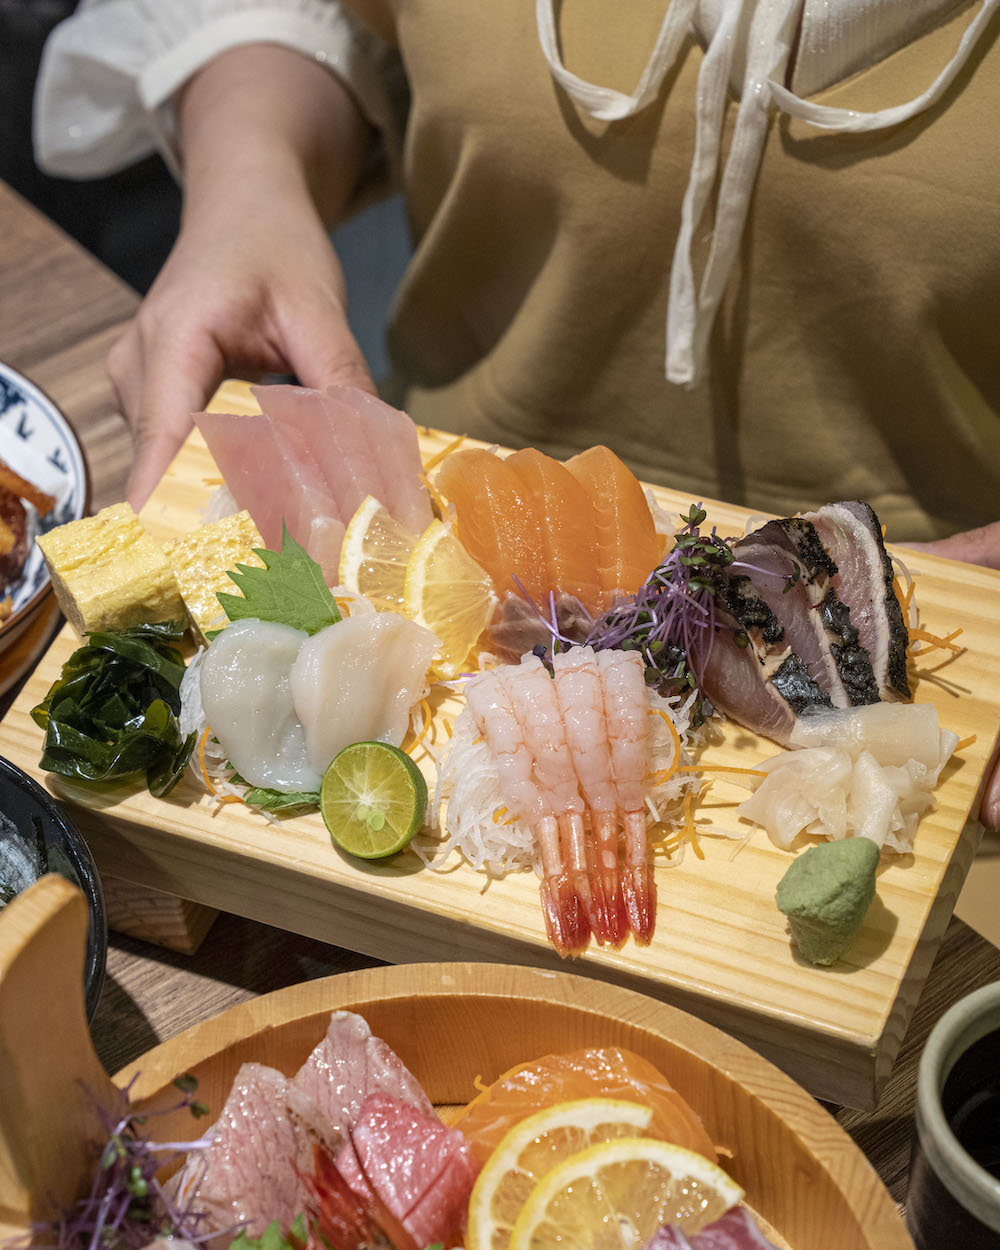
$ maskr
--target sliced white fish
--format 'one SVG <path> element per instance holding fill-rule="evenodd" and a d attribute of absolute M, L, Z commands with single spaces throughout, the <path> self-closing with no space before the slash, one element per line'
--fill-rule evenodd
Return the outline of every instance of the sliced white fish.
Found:
<path fill-rule="evenodd" d="M 294 709 L 290 680 L 291 669 L 308 636 L 302 631 L 280 624 L 249 619 L 229 624 L 210 645 L 201 665 L 201 694 L 205 717 L 239 775 L 253 785 L 286 792 L 318 790 L 322 771 L 311 767 L 305 731 Z"/>
<path fill-rule="evenodd" d="M 846 750 L 855 757 L 864 751 L 870 752 L 881 765 L 904 766 L 910 759 L 919 762 L 931 776 L 931 785 L 936 784 L 941 769 L 951 756 L 959 740 L 958 735 L 940 728 L 937 710 L 934 705 L 882 702 L 852 709 L 810 710 L 799 717 L 790 735 L 789 746 L 796 747 L 830 746 Z"/>
<path fill-rule="evenodd" d="M 303 642 L 291 670 L 291 697 L 296 715 L 304 728 L 310 766 L 320 775 L 344 747 L 360 741 L 383 741 L 399 747 L 408 728 L 411 706 L 419 700 L 425 688 L 427 670 L 440 644 L 434 633 L 396 613 L 382 612 L 372 615 L 345 618 Z"/>

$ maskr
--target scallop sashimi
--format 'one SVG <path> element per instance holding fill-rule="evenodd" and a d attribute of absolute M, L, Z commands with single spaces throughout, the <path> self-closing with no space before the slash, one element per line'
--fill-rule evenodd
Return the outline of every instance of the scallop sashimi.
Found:
<path fill-rule="evenodd" d="M 308 634 L 289 626 L 250 618 L 229 624 L 212 642 L 202 660 L 200 679 L 202 708 L 212 730 L 239 775 L 252 785 L 283 791 L 317 791 L 322 771 L 312 768 L 306 734 L 294 705 L 290 679 L 293 665 Z"/>
<path fill-rule="evenodd" d="M 358 741 L 383 741 L 399 747 L 409 726 L 410 710 L 425 688 L 426 672 L 439 646 L 437 637 L 425 628 L 393 612 L 383 612 L 345 618 L 304 640 L 292 667 L 290 677 L 291 698 L 304 729 L 310 764 L 321 775 L 342 748 Z"/>

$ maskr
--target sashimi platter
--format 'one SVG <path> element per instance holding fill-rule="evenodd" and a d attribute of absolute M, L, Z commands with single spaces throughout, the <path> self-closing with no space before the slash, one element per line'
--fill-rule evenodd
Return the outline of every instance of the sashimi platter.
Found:
<path fill-rule="evenodd" d="M 974 819 L 1000 722 L 1000 574 L 894 548 L 866 500 L 841 500 L 791 518 L 750 517 L 746 510 L 644 486 L 608 448 L 594 447 L 562 463 L 532 448 L 511 452 L 427 429 L 362 392 L 225 384 L 139 518 L 123 503 L 47 534 L 42 547 L 68 624 L 3 723 L 0 749 L 70 803 L 101 865 L 126 879 L 397 962 L 455 957 L 561 966 L 653 993 L 746 1039 L 820 1096 L 871 1106 L 889 1069 L 981 833 Z"/>

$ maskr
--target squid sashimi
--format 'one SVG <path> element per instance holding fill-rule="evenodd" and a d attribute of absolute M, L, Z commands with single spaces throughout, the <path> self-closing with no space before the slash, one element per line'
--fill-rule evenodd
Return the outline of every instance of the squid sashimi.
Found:
<path fill-rule="evenodd" d="M 436 636 L 425 628 L 391 611 L 346 618 L 303 641 L 291 670 L 290 681 L 293 704 L 304 729 L 311 765 L 320 775 L 344 746 L 361 741 L 383 741 L 399 747 L 409 724 L 411 706 L 418 701 L 424 689 L 427 670 L 440 644 Z"/>
<path fill-rule="evenodd" d="M 594 504 L 596 571 L 609 605 L 621 596 L 636 593 L 660 559 L 661 541 L 657 535 L 653 518 L 641 484 L 622 461 L 607 446 L 597 445 L 566 460 L 566 468 L 578 481 Z"/>
<path fill-rule="evenodd" d="M 262 414 L 197 413 L 195 420 L 238 506 L 249 511 L 269 548 L 280 546 L 282 524 L 321 566 L 329 584 L 336 584 L 344 529 L 365 496 L 374 495 L 400 524 L 413 533 L 423 532 L 433 517 L 424 485 L 416 427 L 408 416 L 365 392 L 349 387 L 332 387 L 324 391 L 292 386 L 252 387 Z"/>
<path fill-rule="evenodd" d="M 801 832 L 828 838 L 865 835 L 881 847 L 903 852 L 910 851 L 920 816 L 933 805 L 933 791 L 941 771 L 958 742 L 957 734 L 940 729 L 935 706 L 886 702 L 854 709 L 814 712 L 799 719 L 790 742 L 795 749 L 755 766 L 767 775 L 756 786 L 754 794 L 736 808 L 739 814 L 762 826 L 777 846 L 787 849 Z"/>
<path fill-rule="evenodd" d="M 201 703 L 206 719 L 238 774 L 252 785 L 283 791 L 316 791 L 320 784 L 320 772 L 312 768 L 306 735 L 293 703 L 290 678 L 293 665 L 308 635 L 287 625 L 248 619 L 232 623 L 213 640 L 202 660 L 200 672 Z"/>

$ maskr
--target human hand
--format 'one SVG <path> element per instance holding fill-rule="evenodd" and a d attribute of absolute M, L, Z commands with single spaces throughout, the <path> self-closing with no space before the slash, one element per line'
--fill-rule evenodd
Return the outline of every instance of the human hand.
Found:
<path fill-rule="evenodd" d="M 108 368 L 123 411 L 132 426 L 136 450 L 128 488 L 128 500 L 137 509 L 145 502 L 192 427 L 192 414 L 202 409 L 222 379 L 231 372 L 294 372 L 305 386 L 321 387 L 338 383 L 375 391 L 366 363 L 348 327 L 343 275 L 325 230 L 308 196 L 274 189 L 249 204 L 236 194 L 187 222 L 171 254 L 135 318 L 109 355 Z"/>
<path fill-rule="evenodd" d="M 955 560 L 1000 570 L 1000 521 L 979 528 L 955 534 L 947 538 L 930 542 L 906 542 L 902 546 Z"/>
<path fill-rule="evenodd" d="M 925 543 L 914 542 L 903 544 L 907 547 L 967 563 L 977 564 L 1000 570 L 1000 521 L 973 530 L 962 532 L 942 540 Z M 1000 831 L 1000 758 L 994 761 L 988 777 L 980 810 L 980 821 L 989 831 Z"/>

